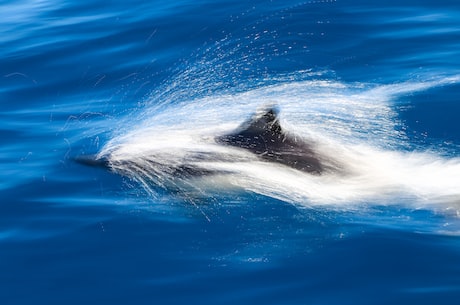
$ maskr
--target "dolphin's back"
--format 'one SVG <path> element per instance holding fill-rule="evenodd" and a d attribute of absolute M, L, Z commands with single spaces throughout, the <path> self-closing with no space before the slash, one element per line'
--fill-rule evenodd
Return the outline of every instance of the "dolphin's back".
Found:
<path fill-rule="evenodd" d="M 234 146 L 251 151 L 265 161 L 276 162 L 308 173 L 319 174 L 323 171 L 323 167 L 318 157 L 307 143 L 301 141 L 285 133 L 279 123 L 278 112 L 275 108 L 270 108 L 261 115 L 257 115 L 242 125 L 236 133 L 221 136 L 216 139 L 218 143 Z"/>

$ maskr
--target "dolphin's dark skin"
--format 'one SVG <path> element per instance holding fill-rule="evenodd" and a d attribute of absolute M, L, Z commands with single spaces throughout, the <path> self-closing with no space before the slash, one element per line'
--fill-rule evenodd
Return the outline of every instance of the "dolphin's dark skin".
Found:
<path fill-rule="evenodd" d="M 263 160 L 271 162 L 276 162 L 301 171 L 313 174 L 321 174 L 324 169 L 318 157 L 312 149 L 307 143 L 300 141 L 284 132 L 279 122 L 277 109 L 273 108 L 269 108 L 261 116 L 256 116 L 241 126 L 237 132 L 216 138 L 216 141 L 221 144 L 235 146 L 249 151 L 255 154 Z"/>
<path fill-rule="evenodd" d="M 110 168 L 110 166 L 109 162 L 107 158 L 97 158 L 93 155 L 81 155 L 83 156 L 78 156 L 74 158 L 74 161 L 81 164 L 93 167 Z"/>

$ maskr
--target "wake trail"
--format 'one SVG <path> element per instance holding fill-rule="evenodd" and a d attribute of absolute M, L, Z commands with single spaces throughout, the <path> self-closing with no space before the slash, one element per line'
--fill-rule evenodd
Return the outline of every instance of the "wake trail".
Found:
<path fill-rule="evenodd" d="M 185 192 L 196 190 L 201 194 L 210 194 L 227 189 L 245 190 L 306 206 L 323 205 L 349 206 L 364 203 L 388 204 L 405 202 L 421 207 L 437 205 L 447 209 L 460 210 L 460 157 L 446 158 L 432 151 L 407 151 L 407 136 L 403 133 L 394 104 L 399 97 L 436 87 L 459 83 L 460 76 L 449 76 L 385 85 L 365 84 L 361 83 L 347 84 L 335 81 L 321 80 L 292 81 L 263 87 L 233 94 L 211 95 L 201 98 L 156 104 L 144 110 L 139 120 L 128 125 L 108 142 L 100 153 L 100 157 L 108 158 L 113 169 L 140 182 L 143 187 L 153 194 L 157 185 L 167 188 L 172 186 Z M 291 135 L 312 144 L 317 152 L 337 166 L 337 171 L 329 171 L 321 175 L 311 175 L 280 165 L 262 161 L 254 155 L 237 148 L 220 145 L 213 139 L 236 129 L 251 113 L 268 104 L 276 104 L 280 109 L 280 124 Z M 182 167 L 199 168 L 220 174 L 193 176 L 178 174 L 177 169 Z"/>

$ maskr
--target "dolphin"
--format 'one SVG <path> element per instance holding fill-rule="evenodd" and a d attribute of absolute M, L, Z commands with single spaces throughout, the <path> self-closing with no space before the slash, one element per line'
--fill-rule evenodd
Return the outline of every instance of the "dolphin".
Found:
<path fill-rule="evenodd" d="M 454 183 L 438 188 L 423 190 L 420 196 L 420 185 L 411 180 L 395 178 L 392 170 L 387 170 L 386 166 L 399 166 L 407 161 L 407 166 L 399 170 L 404 176 L 417 167 L 417 173 L 428 177 L 435 162 L 448 165 L 445 173 L 449 175 L 459 164 L 457 160 L 447 161 L 424 154 L 414 158 L 392 152 L 381 151 L 360 146 L 351 148 L 336 141 L 330 142 L 299 136 L 282 126 L 278 107 L 270 106 L 258 111 L 233 130 L 225 131 L 221 127 L 205 131 L 200 124 L 197 129 L 188 130 L 183 127 L 175 130 L 172 135 L 166 130 L 152 130 L 151 128 L 135 130 L 133 139 L 128 135 L 107 144 L 98 155 L 76 156 L 75 161 L 88 166 L 102 168 L 125 177 L 136 182 L 150 194 L 154 195 L 166 193 L 181 196 L 186 200 L 197 206 L 195 199 L 206 198 L 215 194 L 229 194 L 233 192 L 248 191 L 289 202 L 303 204 L 351 202 L 358 200 L 376 197 L 376 203 L 387 200 L 387 195 L 394 194 L 398 196 L 405 193 L 416 198 L 433 198 L 432 202 L 441 201 L 454 202 L 458 197 Z M 375 160 L 382 160 L 383 164 L 376 164 Z M 220 130 L 218 134 L 210 132 Z M 365 148 L 362 152 L 357 149 Z"/>
<path fill-rule="evenodd" d="M 261 161 L 274 163 L 286 166 L 299 171 L 315 175 L 320 175 L 331 166 L 314 150 L 314 145 L 303 140 L 284 131 L 280 124 L 279 117 L 279 110 L 275 107 L 269 107 L 264 110 L 255 114 L 249 119 L 238 127 L 234 132 L 214 137 L 215 144 L 227 146 L 245 150 L 253 154 Z M 90 155 L 75 157 L 75 161 L 81 164 L 94 167 L 99 167 L 114 170 L 112 163 L 109 156 L 97 157 Z M 174 168 L 172 172 L 178 176 L 202 176 L 216 173 L 215 171 L 183 164 Z"/>

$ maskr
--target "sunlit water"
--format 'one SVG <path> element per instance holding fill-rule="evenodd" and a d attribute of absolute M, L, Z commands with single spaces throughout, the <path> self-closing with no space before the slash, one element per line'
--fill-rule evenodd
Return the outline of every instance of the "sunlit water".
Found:
<path fill-rule="evenodd" d="M 360 1 L 292 1 L 200 2 L 177 1 L 173 3 L 134 1 L 127 2 L 0 1 L 1 143 L 0 152 L 0 304 L 157 304 L 457 304 L 460 293 L 460 130 L 458 126 L 460 8 L 455 1 L 387 1 L 375 3 Z M 281 125 L 288 133 L 310 144 L 332 166 L 323 175 L 313 175 L 261 160 L 248 152 L 217 144 L 214 137 L 232 132 L 266 105 L 277 105 Z M 95 155 L 109 159 L 111 170 L 87 167 L 73 161 L 80 155 Z M 173 170 L 177 165 L 188 165 L 220 173 L 195 177 L 178 177 Z"/>

